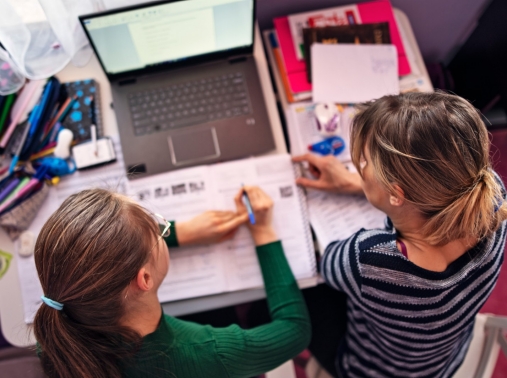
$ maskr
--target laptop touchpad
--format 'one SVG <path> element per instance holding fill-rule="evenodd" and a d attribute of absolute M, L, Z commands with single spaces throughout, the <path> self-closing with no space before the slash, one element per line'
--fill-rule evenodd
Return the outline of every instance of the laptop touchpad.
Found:
<path fill-rule="evenodd" d="M 215 128 L 212 127 L 208 129 L 189 131 L 179 134 L 169 136 L 168 140 L 171 153 L 172 163 L 175 165 L 182 165 L 194 163 L 219 157 L 220 156 L 220 152 Z"/>

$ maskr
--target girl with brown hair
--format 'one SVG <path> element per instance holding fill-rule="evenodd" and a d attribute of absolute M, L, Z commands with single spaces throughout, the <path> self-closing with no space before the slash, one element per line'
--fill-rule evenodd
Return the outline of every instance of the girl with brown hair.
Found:
<path fill-rule="evenodd" d="M 35 262 L 44 293 L 43 304 L 35 315 L 34 328 L 39 354 L 45 373 L 50 377 L 176 377 L 181 378 L 214 377 L 249 377 L 269 370 L 294 356 L 306 347 L 310 336 L 310 326 L 305 304 L 272 226 L 272 200 L 257 187 L 245 187 L 235 198 L 238 212 L 206 212 L 187 222 L 174 224 L 151 214 L 127 197 L 101 189 L 86 190 L 69 197 L 44 225 L 35 245 Z M 256 245 L 272 319 L 271 323 L 247 330 L 234 325 L 224 328 L 215 328 L 183 321 L 163 314 L 156 292 L 169 269 L 168 246 L 216 242 L 229 238 L 241 224 L 247 224 Z M 256 221 L 255 226 L 247 223 L 248 215 L 241 201 L 243 190 L 249 195 Z"/>
<path fill-rule="evenodd" d="M 385 229 L 360 230 L 349 238 L 331 243 L 325 250 L 321 271 L 328 285 L 346 295 L 345 300 L 336 292 L 319 289 L 336 303 L 346 301 L 346 316 L 341 315 L 345 310 L 335 308 L 335 313 L 316 308 L 308 300 L 314 335 L 310 348 L 316 358 L 333 377 L 451 377 L 462 363 L 471 340 L 475 316 L 490 294 L 496 282 L 503 259 L 506 235 L 507 204 L 504 185 L 490 165 L 488 133 L 479 113 L 471 104 L 458 96 L 437 92 L 387 96 L 361 106 L 353 121 L 351 137 L 352 162 L 359 173 L 351 173 L 333 157 L 300 156 L 293 160 L 309 162 L 316 180 L 300 179 L 298 183 L 309 187 L 345 193 L 364 194 L 369 202 L 387 214 Z M 336 321 L 341 316 L 345 319 L 346 327 Z"/>

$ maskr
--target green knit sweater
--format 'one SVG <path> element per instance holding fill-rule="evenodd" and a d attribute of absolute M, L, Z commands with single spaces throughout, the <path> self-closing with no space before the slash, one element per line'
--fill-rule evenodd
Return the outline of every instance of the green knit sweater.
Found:
<path fill-rule="evenodd" d="M 280 241 L 257 247 L 257 254 L 264 280 L 268 303 L 272 321 L 268 324 L 246 330 L 234 325 L 224 328 L 214 328 L 180 320 L 164 314 L 156 331 L 144 337 L 143 344 L 134 361 L 122 365 L 125 377 L 173 377 L 177 378 L 222 377 L 251 377 L 269 371 L 301 352 L 309 344 L 311 333 L 310 322 L 304 301 L 285 257 Z M 165 242 L 171 247 L 177 245 L 177 236 L 172 226 L 171 235 Z"/>

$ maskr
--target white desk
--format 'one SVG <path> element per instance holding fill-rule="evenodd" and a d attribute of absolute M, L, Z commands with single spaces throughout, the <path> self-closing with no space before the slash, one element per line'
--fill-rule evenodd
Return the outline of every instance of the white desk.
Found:
<path fill-rule="evenodd" d="M 2 332 L 7 341 L 16 346 L 27 346 L 35 344 L 35 340 L 31 327 L 24 322 L 24 314 L 18 275 L 18 269 L 15 256 L 8 271 L 0 281 L 0 319 Z M 118 135 L 118 129 L 114 112 L 111 106 L 112 100 L 110 85 L 94 54 L 87 65 L 79 68 L 70 64 L 56 76 L 62 82 L 72 81 L 93 78 L 99 83 L 101 95 L 101 107 L 105 135 Z M 265 293 L 263 288 L 235 292 L 177 301 L 163 304 L 164 312 L 176 316 L 224 307 L 265 298 Z M 256 60 L 264 96 L 275 141 L 276 149 L 270 152 L 271 154 L 287 152 L 268 68 L 258 27 L 256 27 L 256 42 L 254 48 L 254 56 Z M 0 249 L 15 255 L 14 243 L 9 239 L 4 231 L 0 229 Z M 299 282 L 301 287 L 308 287 L 316 284 L 316 279 L 309 279 Z"/>

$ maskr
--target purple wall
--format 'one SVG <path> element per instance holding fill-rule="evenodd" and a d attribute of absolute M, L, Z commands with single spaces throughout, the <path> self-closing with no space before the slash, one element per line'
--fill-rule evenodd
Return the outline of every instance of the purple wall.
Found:
<path fill-rule="evenodd" d="M 405 12 L 410 21 L 423 56 L 427 62 L 448 61 L 473 29 L 478 18 L 490 0 L 391 0 L 393 6 Z M 274 17 L 310 10 L 349 4 L 355 0 L 257 0 L 257 13 L 261 29 L 272 28 L 272 21 Z"/>

